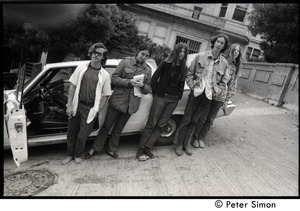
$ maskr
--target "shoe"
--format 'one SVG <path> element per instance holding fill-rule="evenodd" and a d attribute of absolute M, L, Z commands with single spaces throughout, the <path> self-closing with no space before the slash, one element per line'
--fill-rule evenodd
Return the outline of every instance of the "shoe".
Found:
<path fill-rule="evenodd" d="M 199 146 L 200 148 L 204 148 L 205 146 L 204 142 L 201 140 L 199 140 Z"/>
<path fill-rule="evenodd" d="M 77 164 L 81 164 L 82 162 L 82 158 L 78 157 L 77 159 L 75 156 L 75 163 Z"/>
<path fill-rule="evenodd" d="M 148 160 L 149 158 L 150 157 L 144 154 L 142 154 L 138 159 L 138 161 L 142 161 L 140 162 Z"/>
<path fill-rule="evenodd" d="M 195 139 L 192 144 L 194 146 L 192 147 L 199 148 L 199 143 L 197 139 Z"/>
<path fill-rule="evenodd" d="M 176 146 L 175 152 L 177 154 L 175 155 L 182 156 L 184 152 L 183 153 L 182 147 L 183 146 L 180 145 Z"/>
<path fill-rule="evenodd" d="M 150 149 L 151 148 L 145 147 L 144 151 L 143 151 L 145 155 L 146 155 L 150 158 L 153 159 L 154 157 L 153 153 L 152 153 Z"/>
<path fill-rule="evenodd" d="M 190 145 L 185 147 L 185 151 L 187 155 L 191 156 L 193 153 L 191 146 Z"/>
<path fill-rule="evenodd" d="M 184 146 L 186 154 L 188 154 L 190 157 L 193 153 L 191 146 L 191 139 L 193 138 L 189 138 L 186 142 L 185 140 Z"/>
<path fill-rule="evenodd" d="M 118 158 L 118 154 L 115 152 L 111 152 L 107 150 L 107 154 L 114 158 Z"/>
<path fill-rule="evenodd" d="M 70 162 L 73 158 L 72 156 L 68 156 L 68 157 L 61 161 L 61 164 L 64 165 Z"/>
<path fill-rule="evenodd" d="M 91 158 L 93 154 L 91 154 L 88 152 L 87 152 L 83 154 L 82 158 L 85 159 L 90 159 Z"/>
<path fill-rule="evenodd" d="M 193 153 L 193 151 L 191 146 L 191 142 L 192 138 L 190 137 L 189 139 L 184 141 L 184 147 L 186 154 L 188 154 L 190 157 Z"/>
<path fill-rule="evenodd" d="M 143 154 L 144 148 L 139 147 L 138 150 L 138 152 L 136 154 L 136 159 L 139 159 Z"/>

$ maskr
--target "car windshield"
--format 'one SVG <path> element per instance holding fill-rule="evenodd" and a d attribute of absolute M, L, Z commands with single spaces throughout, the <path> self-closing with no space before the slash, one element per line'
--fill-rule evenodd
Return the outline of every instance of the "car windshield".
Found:
<path fill-rule="evenodd" d="M 26 87 L 32 80 L 33 82 L 33 80 L 39 72 L 37 70 L 31 77 L 30 74 L 27 73 L 29 72 L 25 73 L 25 80 L 24 87 Z"/>

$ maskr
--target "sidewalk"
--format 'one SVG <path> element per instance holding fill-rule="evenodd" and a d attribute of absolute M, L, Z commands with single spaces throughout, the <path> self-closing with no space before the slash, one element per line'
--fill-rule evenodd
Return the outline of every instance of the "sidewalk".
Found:
<path fill-rule="evenodd" d="M 299 192 L 299 148 L 298 113 L 284 109 L 272 106 L 268 104 L 241 94 L 237 93 L 232 101 L 237 105 L 237 109 L 229 116 L 216 119 L 214 126 L 211 130 L 205 142 L 206 146 L 204 149 L 194 149 L 193 156 L 184 155 L 179 157 L 175 154 L 173 146 L 154 147 L 153 152 L 156 158 L 143 162 L 138 162 L 135 157 L 140 136 L 129 136 L 120 138 L 119 159 L 114 159 L 104 153 L 98 154 L 78 166 L 74 161 L 64 166 L 59 163 L 66 155 L 66 144 L 31 148 L 29 152 L 29 160 L 21 165 L 21 169 L 16 168 L 9 151 L 4 153 L 4 176 L 20 171 L 35 170 L 46 170 L 52 172 L 55 176 L 54 184 L 34 196 L 69 196 L 73 197 L 82 196 L 112 197 L 127 196 L 178 196 L 182 197 L 195 196 L 199 197 L 214 196 L 298 196 Z M 7 187 L 4 191 L 4 196 L 9 193 Z M 88 142 L 88 147 L 92 144 Z"/>

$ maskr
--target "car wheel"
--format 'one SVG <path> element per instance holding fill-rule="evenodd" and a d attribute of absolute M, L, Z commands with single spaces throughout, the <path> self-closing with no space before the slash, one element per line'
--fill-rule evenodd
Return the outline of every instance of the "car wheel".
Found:
<path fill-rule="evenodd" d="M 168 128 L 167 132 L 162 133 L 160 137 L 156 142 L 155 145 L 160 146 L 164 146 L 173 144 L 173 140 L 177 129 L 178 128 L 180 123 L 182 119 L 182 116 L 180 115 L 173 115 L 169 121 L 168 122 Z"/>

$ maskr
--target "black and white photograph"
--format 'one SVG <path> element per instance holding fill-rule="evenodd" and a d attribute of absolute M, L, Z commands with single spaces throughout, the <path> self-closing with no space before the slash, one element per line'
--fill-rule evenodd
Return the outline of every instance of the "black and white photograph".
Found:
<path fill-rule="evenodd" d="M 299 199 L 299 21 L 299 3 L 273 3 L 163 2 L 159 3 L 133 2 L 75 2 L 7 1 L 1 2 L 2 10 L 3 125 L 3 183 L 2 198 L 72 198 L 190 199 L 209 199 L 208 207 L 202 209 L 236 208 L 281 210 L 280 201 L 271 200 L 278 198 Z M 296 205 L 288 211 L 300 206 L 299 200 L 292 200 Z M 147 206 L 147 200 L 137 206 Z"/>

